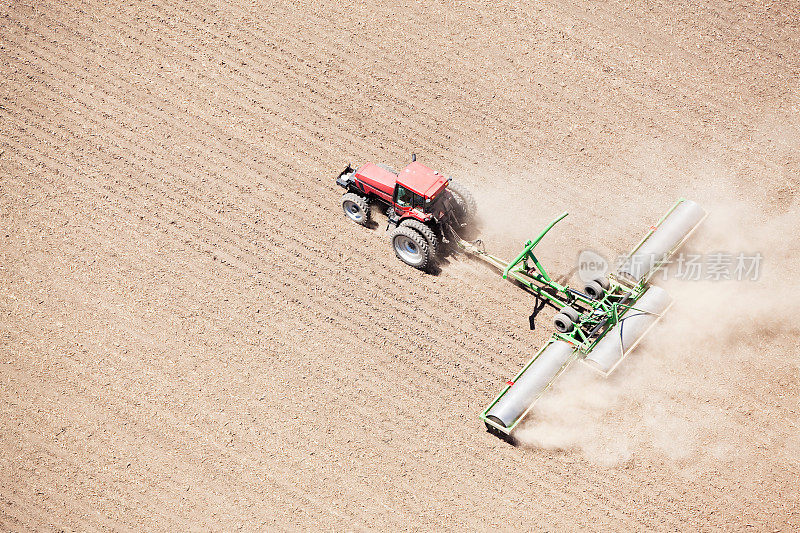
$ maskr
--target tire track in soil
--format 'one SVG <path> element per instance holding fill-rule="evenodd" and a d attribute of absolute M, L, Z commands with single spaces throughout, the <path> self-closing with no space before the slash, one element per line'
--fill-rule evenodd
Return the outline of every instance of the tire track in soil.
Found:
<path fill-rule="evenodd" d="M 169 201 L 175 204 L 180 204 L 181 200 L 181 197 L 184 193 L 172 188 L 173 187 L 165 185 L 157 190 L 143 188 L 130 191 L 123 197 L 123 193 L 111 191 L 112 192 L 103 191 L 104 194 L 120 195 L 113 200 L 116 201 L 120 201 L 125 204 L 132 205 L 138 205 L 134 195 L 140 190 L 145 193 L 145 198 L 147 198 L 154 194 L 163 193 L 167 193 Z M 245 242 L 246 236 L 241 235 L 231 230 L 228 238 L 223 241 L 228 248 L 229 249 L 234 252 L 241 247 L 240 242 Z M 239 221 L 232 220 L 232 215 L 224 213 L 220 213 L 217 224 L 220 227 L 203 228 L 205 229 L 209 229 L 216 232 L 225 231 L 224 228 L 233 224 L 239 225 Z M 169 225 L 167 226 L 168 236 L 172 236 L 181 235 L 179 240 L 187 236 L 193 236 L 199 239 L 200 231 L 194 234 L 187 232 L 180 234 L 174 231 L 170 231 Z M 292 242 L 291 249 L 294 251 L 300 251 L 304 250 L 308 243 L 299 243 L 296 241 L 291 241 L 287 240 L 281 242 Z M 182 183 L 191 177 L 184 174 L 183 176 L 170 175 L 170 182 L 178 181 Z M 253 247 L 248 249 L 248 258 L 257 258 L 259 253 L 262 252 L 257 248 Z M 198 216 L 187 209 L 180 212 L 180 218 L 190 219 L 191 215 Z M 285 172 L 275 174 L 287 180 L 287 184 L 292 182 L 292 176 Z M 438 396 L 434 394 L 426 397 L 426 400 L 418 402 L 417 404 L 423 406 L 426 401 L 435 400 Z M 128 216 L 130 220 L 135 220 L 133 211 L 127 211 L 122 207 L 122 212 Z M 511 453 L 506 453 L 506 456 L 513 460 L 519 456 L 515 451 Z M 113 161 L 107 159 L 104 154 L 101 159 L 105 159 L 105 163 L 111 167 L 113 166 Z M 319 305 L 321 301 L 315 300 L 304 300 L 312 305 Z M 411 282 L 420 279 L 410 275 L 405 278 L 405 279 Z M 215 218 L 213 214 L 205 213 L 203 214 L 211 219 L 212 225 Z M 235 265 L 239 268 L 244 269 L 247 267 L 246 262 Z M 84 187 L 91 188 L 90 181 L 88 179 L 83 183 Z M 89 163 L 97 163 L 96 154 L 94 159 L 90 158 L 86 161 Z M 480 452 L 473 450 L 477 459 L 481 458 Z M 75 172 L 77 176 L 81 176 L 80 167 L 78 167 Z M 390 447 L 385 447 L 381 448 L 388 453 L 391 451 Z M 442 317 L 449 317 L 454 315 L 454 313 L 449 314 L 443 314 Z M 299 214 L 297 218 L 293 222 L 303 221 L 302 220 Z M 159 224 L 163 224 L 166 220 L 158 218 Z M 520 491 L 512 494 L 521 496 L 521 495 L 525 494 Z M 461 434 L 467 435 L 467 439 L 469 436 L 469 432 L 462 431 Z M 479 484 L 474 484 L 473 487 L 481 488 L 483 486 Z M 139 156 L 143 162 L 142 166 L 146 161 L 143 156 Z M 302 276 L 302 272 L 299 268 L 296 272 L 299 272 L 298 276 Z M 307 144 L 312 141 L 305 139 L 302 141 Z M 202 194 L 198 193 L 196 198 L 203 198 Z M 367 333 L 380 333 L 379 331 L 375 330 Z M 101 189 L 93 189 L 95 192 L 100 193 Z M 237 166 L 241 167 L 241 161 L 237 162 Z M 540 487 L 546 487 L 547 485 L 541 483 Z M 258 175 L 251 169 L 249 170 L 254 173 L 250 175 Z M 246 183 L 247 179 L 242 179 L 241 182 Z M 429 301 L 422 301 L 426 304 L 432 303 Z M 332 259 L 331 264 L 335 264 L 335 259 Z M 104 235 L 101 233 L 97 233 L 98 237 Z M 241 276 L 241 273 L 236 273 L 235 276 Z M 173 204 L 167 203 L 166 206 L 169 206 Z M 334 229 L 335 228 L 340 226 L 333 225 Z M 573 503 L 578 500 L 574 500 L 569 503 Z M 619 479 L 615 472 L 616 479 Z M 101 123 L 97 123 L 99 127 Z M 231 152 L 235 152 L 234 148 Z M 41 153 L 37 156 L 41 157 Z M 211 280 L 214 278 L 207 278 Z M 182 188 L 184 185 L 180 185 Z M 311 198 L 309 196 L 305 198 Z M 467 307 L 465 310 L 469 310 Z M 180 120 L 179 118 L 175 120 Z"/>

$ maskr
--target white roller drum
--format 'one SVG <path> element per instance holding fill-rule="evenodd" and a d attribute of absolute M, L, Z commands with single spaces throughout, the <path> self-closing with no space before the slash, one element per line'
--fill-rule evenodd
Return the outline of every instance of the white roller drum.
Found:
<path fill-rule="evenodd" d="M 661 316 L 671 305 L 672 299 L 666 291 L 658 287 L 652 286 L 646 292 L 621 319 L 611 330 L 606 333 L 584 360 L 596 369 L 608 375 L 636 345 Z"/>
<path fill-rule="evenodd" d="M 680 244 L 706 216 L 706 212 L 695 202 L 683 199 L 657 228 L 625 262 L 618 270 L 618 274 L 638 282 L 647 277 L 656 266 L 670 254 L 674 252 Z"/>
<path fill-rule="evenodd" d="M 574 351 L 574 347 L 566 342 L 558 340 L 548 345 L 531 364 L 489 411 L 486 416 L 493 418 L 502 425 L 507 428 L 511 427 L 530 407 L 558 374 L 569 360 Z"/>

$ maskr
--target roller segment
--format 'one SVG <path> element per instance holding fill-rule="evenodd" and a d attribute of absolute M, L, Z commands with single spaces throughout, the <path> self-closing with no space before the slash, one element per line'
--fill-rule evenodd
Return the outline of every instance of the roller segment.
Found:
<path fill-rule="evenodd" d="M 651 286 L 621 318 L 617 324 L 606 333 L 584 360 L 588 364 L 606 375 L 610 374 L 631 350 L 636 346 L 649 330 L 666 311 L 672 303 L 672 299 L 667 292 L 658 287 Z"/>
<path fill-rule="evenodd" d="M 487 412 L 485 417 L 505 428 L 511 429 L 525 414 L 539 397 L 567 365 L 575 351 L 574 347 L 566 342 L 558 340 L 548 344 L 523 371 Z"/>
<path fill-rule="evenodd" d="M 678 249 L 683 242 L 694 230 L 706 216 L 706 212 L 695 202 L 688 200 L 682 200 L 675 206 L 650 235 L 643 240 L 617 271 L 618 275 L 625 277 L 637 283 L 648 279 L 668 257 Z"/>

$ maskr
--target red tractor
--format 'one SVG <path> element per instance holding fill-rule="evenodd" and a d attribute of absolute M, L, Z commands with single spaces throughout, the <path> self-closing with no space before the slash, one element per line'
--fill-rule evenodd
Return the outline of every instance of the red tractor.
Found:
<path fill-rule="evenodd" d="M 450 231 L 458 232 L 472 221 L 476 211 L 476 203 L 470 192 L 460 184 L 416 161 L 416 157 L 412 154 L 412 162 L 399 173 L 383 165 L 368 163 L 356 169 L 349 165 L 337 176 L 336 183 L 348 191 L 342 196 L 342 206 L 345 214 L 353 221 L 361 225 L 369 225 L 372 204 L 377 202 L 385 205 L 390 228 L 394 227 L 390 238 L 397 257 L 408 265 L 423 270 L 428 270 L 434 264 L 442 244 L 449 240 Z"/>

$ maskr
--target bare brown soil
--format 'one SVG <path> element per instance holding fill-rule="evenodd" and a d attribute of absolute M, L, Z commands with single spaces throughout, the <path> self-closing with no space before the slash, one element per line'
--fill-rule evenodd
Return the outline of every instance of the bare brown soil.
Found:
<path fill-rule="evenodd" d="M 179 2 L 45 1 L 0 3 L 0 528 L 5 530 L 512 529 L 796 530 L 800 528 L 797 325 L 797 201 L 800 166 L 800 10 L 796 3 L 582 2 Z M 342 217 L 333 177 L 349 161 L 403 165 L 413 151 L 424 163 L 460 178 L 477 193 L 488 246 L 507 257 L 554 215 L 568 208 L 572 214 L 541 246 L 540 258 L 556 273 L 569 273 L 580 250 L 589 247 L 611 256 L 627 251 L 677 196 L 693 197 L 713 207 L 708 230 L 691 245 L 764 248 L 766 285 L 725 285 L 726 299 L 716 300 L 715 285 L 676 284 L 672 315 L 608 383 L 587 383 L 577 414 L 553 419 L 560 405 L 530 422 L 525 446 L 513 447 L 485 432 L 477 415 L 549 334 L 552 310 L 541 311 L 535 331 L 527 329 L 532 300 L 481 263 L 455 256 L 433 277 L 397 262 L 382 230 L 357 227 Z M 576 398 L 560 388 L 553 397 Z"/>

